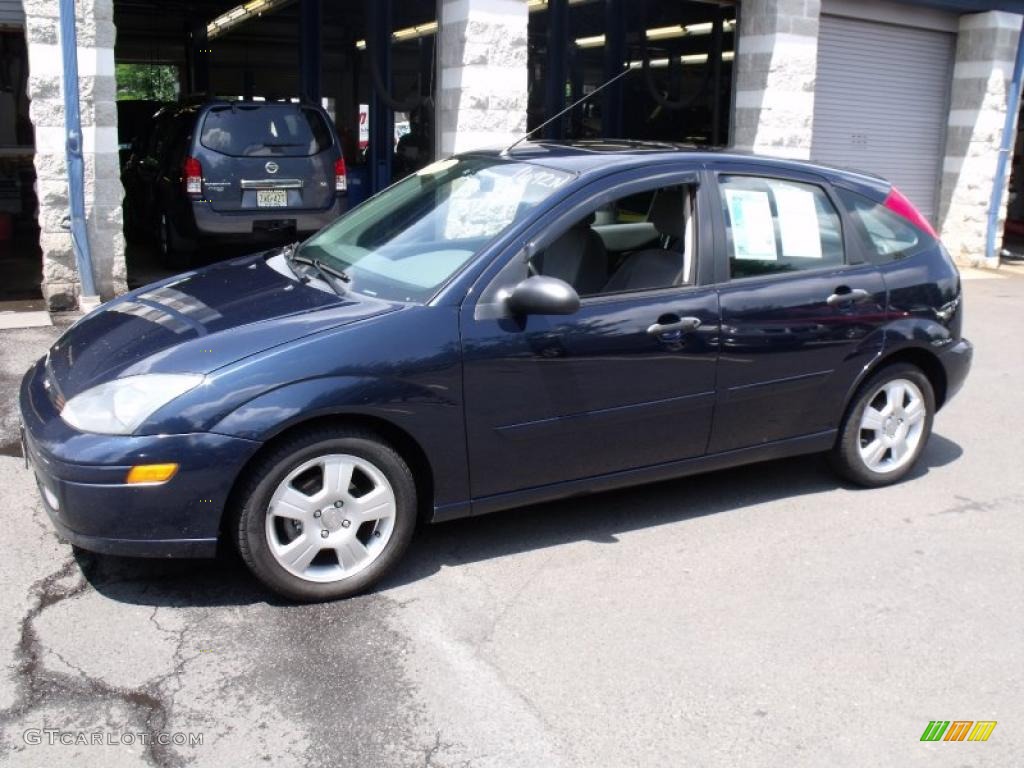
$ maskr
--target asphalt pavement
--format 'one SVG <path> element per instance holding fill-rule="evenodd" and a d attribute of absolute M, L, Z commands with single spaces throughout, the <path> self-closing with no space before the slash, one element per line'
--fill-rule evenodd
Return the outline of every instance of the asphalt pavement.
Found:
<path fill-rule="evenodd" d="M 0 763 L 7 766 L 426 766 L 443 767 L 654 766 L 1014 766 L 1024 751 L 1024 277 L 975 275 L 966 280 L 966 334 L 976 343 L 975 367 L 963 391 L 940 413 L 921 465 L 910 480 L 892 488 L 866 491 L 842 485 L 819 457 L 804 457 L 429 527 L 419 534 L 404 565 L 374 594 L 325 606 L 289 606 L 260 589 L 236 558 L 194 562 L 131 560 L 78 554 L 54 535 L 17 451 L 15 401 L 19 377 L 62 329 L 27 329 L 0 333 Z M 929 720 L 998 721 L 988 742 L 920 742 Z"/>

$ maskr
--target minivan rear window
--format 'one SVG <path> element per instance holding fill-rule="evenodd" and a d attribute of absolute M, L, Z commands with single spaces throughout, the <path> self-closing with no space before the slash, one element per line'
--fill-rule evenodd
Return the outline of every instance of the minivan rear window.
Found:
<path fill-rule="evenodd" d="M 332 146 L 331 133 L 321 113 L 314 109 L 290 104 L 276 105 L 229 105 L 213 107 L 206 112 L 199 141 L 206 148 L 231 156 L 311 156 Z"/>

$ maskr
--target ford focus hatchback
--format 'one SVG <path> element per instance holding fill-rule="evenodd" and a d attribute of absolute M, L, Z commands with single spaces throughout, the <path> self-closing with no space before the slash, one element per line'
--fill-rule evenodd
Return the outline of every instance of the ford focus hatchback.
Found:
<path fill-rule="evenodd" d="M 962 335 L 961 285 L 957 270 L 929 224 L 897 190 L 881 179 L 797 162 L 609 143 L 598 145 L 524 144 L 512 151 L 466 154 L 428 165 L 302 242 L 193 271 L 120 296 L 77 322 L 26 375 L 20 393 L 25 448 L 53 524 L 64 538 L 86 549 L 123 555 L 202 557 L 233 545 L 265 586 L 296 600 L 330 600 L 365 590 L 398 563 L 419 520 L 439 521 L 796 454 L 826 452 L 842 477 L 864 486 L 882 486 L 904 478 L 922 455 L 937 411 L 961 388 L 973 351 Z"/>

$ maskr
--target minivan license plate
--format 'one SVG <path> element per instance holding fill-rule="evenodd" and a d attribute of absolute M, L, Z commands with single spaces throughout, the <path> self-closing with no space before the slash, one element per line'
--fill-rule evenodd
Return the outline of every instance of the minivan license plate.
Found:
<path fill-rule="evenodd" d="M 285 207 L 287 204 L 287 190 L 257 190 L 257 207 Z"/>

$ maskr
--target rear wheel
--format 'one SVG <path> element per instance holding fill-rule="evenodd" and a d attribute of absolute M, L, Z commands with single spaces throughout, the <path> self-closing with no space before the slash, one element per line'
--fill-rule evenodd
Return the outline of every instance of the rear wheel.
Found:
<path fill-rule="evenodd" d="M 870 487 L 889 485 L 899 481 L 911 470 L 919 458 L 930 436 L 935 409 L 934 391 L 927 377 L 916 366 L 901 363 L 884 368 L 862 385 L 850 406 L 831 456 L 832 464 L 841 475 L 858 484 Z"/>
<path fill-rule="evenodd" d="M 411 471 L 398 453 L 372 433 L 353 430 L 341 432 L 313 430 L 289 439 L 253 468 L 243 492 L 236 533 L 240 553 L 250 569 L 269 588 L 290 599 L 305 601 L 333 600 L 361 592 L 377 581 L 398 562 L 409 543 L 416 523 L 416 491 Z"/>
<path fill-rule="evenodd" d="M 169 269 L 184 270 L 189 268 L 192 262 L 193 252 L 180 236 L 166 213 L 161 213 L 157 233 L 157 241 L 161 263 L 164 267 Z"/>

